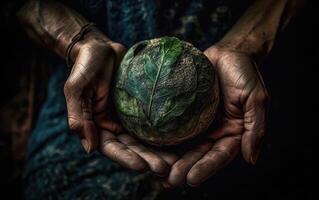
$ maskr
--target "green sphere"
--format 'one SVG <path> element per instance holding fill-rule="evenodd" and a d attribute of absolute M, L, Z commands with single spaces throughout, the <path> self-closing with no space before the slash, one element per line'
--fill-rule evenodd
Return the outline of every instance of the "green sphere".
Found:
<path fill-rule="evenodd" d="M 129 49 L 122 61 L 120 66 L 115 75 L 115 80 L 113 98 L 118 115 L 125 129 L 130 133 L 135 135 L 146 142 L 157 146 L 178 144 L 199 134 L 207 129 L 215 117 L 219 101 L 219 92 L 218 81 L 215 70 L 210 62 L 204 54 L 189 43 L 180 40 L 174 37 L 164 37 L 142 41 L 136 44 Z"/>

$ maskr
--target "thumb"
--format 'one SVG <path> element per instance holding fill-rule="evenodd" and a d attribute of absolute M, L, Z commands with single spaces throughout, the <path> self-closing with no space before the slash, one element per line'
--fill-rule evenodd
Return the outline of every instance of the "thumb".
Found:
<path fill-rule="evenodd" d="M 268 98 L 266 93 L 262 93 L 255 98 L 248 100 L 250 101 L 249 106 L 246 106 L 244 110 L 245 112 L 245 131 L 242 138 L 242 153 L 246 161 L 252 164 L 256 163 L 258 156 L 262 143 L 265 132 L 266 121 L 267 115 L 267 110 Z"/>

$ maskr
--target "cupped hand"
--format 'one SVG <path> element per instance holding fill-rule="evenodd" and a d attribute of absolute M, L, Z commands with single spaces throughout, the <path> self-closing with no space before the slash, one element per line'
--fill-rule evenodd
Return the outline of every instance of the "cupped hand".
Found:
<path fill-rule="evenodd" d="M 265 128 L 268 96 L 261 76 L 254 60 L 245 53 L 217 46 L 211 46 L 204 53 L 209 59 L 215 67 L 219 78 L 221 93 L 223 101 L 221 105 L 223 109 L 221 116 L 221 125 L 214 131 L 205 135 L 201 142 L 190 149 L 172 165 L 168 178 L 162 183 L 168 187 L 184 185 L 186 183 L 191 186 L 197 186 L 206 180 L 220 169 L 232 161 L 241 150 L 243 157 L 248 163 L 255 164 L 257 159 L 262 140 L 265 133 Z"/>
<path fill-rule="evenodd" d="M 78 134 L 81 139 L 82 145 L 87 152 L 91 152 L 98 148 L 102 154 L 127 168 L 138 171 L 143 171 L 150 170 L 160 176 L 166 176 L 169 170 L 169 163 L 173 163 L 176 160 L 174 155 L 158 151 L 154 151 L 150 148 L 143 145 L 128 134 L 124 132 L 123 128 L 118 124 L 114 118 L 114 108 L 109 98 L 111 81 L 113 72 L 120 62 L 125 53 L 125 49 L 123 45 L 104 39 L 95 38 L 93 37 L 79 46 L 76 52 L 75 60 L 70 74 L 65 84 L 64 91 L 67 104 L 69 126 L 72 131 Z"/>
<path fill-rule="evenodd" d="M 255 63 L 249 56 L 244 53 L 214 46 L 204 52 L 215 67 L 219 77 L 223 100 L 222 122 L 219 128 L 211 133 L 207 134 L 201 142 L 178 156 L 174 153 L 162 151 L 144 145 L 123 131 L 122 127 L 114 121 L 112 109 L 109 99 L 110 87 L 113 71 L 119 64 L 125 52 L 124 47 L 118 43 L 93 40 L 80 47 L 71 73 L 65 85 L 65 93 L 68 111 L 68 118 L 70 129 L 79 134 L 84 148 L 89 152 L 97 148 L 107 157 L 132 170 L 141 171 L 149 170 L 160 176 L 166 176 L 164 183 L 168 186 L 180 186 L 186 183 L 192 186 L 197 186 L 206 180 L 218 170 L 233 160 L 240 150 L 247 162 L 254 164 L 257 158 L 262 138 L 264 134 L 267 105 L 267 93 Z"/>
<path fill-rule="evenodd" d="M 64 86 L 64 92 L 66 100 L 68 113 L 68 121 L 70 129 L 79 135 L 83 146 L 88 153 L 97 148 L 99 138 L 98 131 L 102 128 L 116 133 L 121 131 L 121 127 L 110 118 L 108 99 L 112 74 L 117 62 L 125 51 L 123 46 L 119 44 L 96 39 L 90 39 L 79 47 L 77 53 L 71 72 Z"/>

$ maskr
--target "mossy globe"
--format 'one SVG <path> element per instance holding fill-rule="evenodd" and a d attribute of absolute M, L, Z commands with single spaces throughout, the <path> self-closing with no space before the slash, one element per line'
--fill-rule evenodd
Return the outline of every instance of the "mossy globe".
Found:
<path fill-rule="evenodd" d="M 159 146 L 172 145 L 178 144 L 193 137 L 206 130 L 211 123 L 215 116 L 219 101 L 219 93 L 218 80 L 213 66 L 204 54 L 189 43 L 180 40 L 174 37 L 164 37 L 142 41 L 136 44 L 130 48 L 124 57 L 116 73 L 113 91 L 113 99 L 117 113 L 120 119 L 122 124 L 127 131 L 148 143 Z"/>

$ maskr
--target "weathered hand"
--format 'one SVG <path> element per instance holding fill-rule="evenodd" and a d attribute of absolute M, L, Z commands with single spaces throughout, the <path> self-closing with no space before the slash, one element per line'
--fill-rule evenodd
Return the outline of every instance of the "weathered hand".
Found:
<path fill-rule="evenodd" d="M 109 101 L 110 85 L 114 67 L 118 66 L 126 49 L 121 44 L 113 42 L 95 27 L 90 26 L 88 21 L 78 13 L 59 2 L 55 1 L 49 1 L 33 0 L 28 2 L 18 11 L 18 17 L 25 28 L 29 36 L 40 45 L 52 50 L 64 58 L 67 50 L 70 61 L 75 61 L 69 77 L 65 84 L 65 94 L 67 105 L 69 127 L 80 136 L 83 145 L 88 153 L 98 148 L 105 156 L 128 168 L 139 171 L 143 171 L 149 169 L 162 176 L 167 175 L 169 168 L 168 163 L 173 163 L 171 154 L 167 154 L 159 152 L 154 154 L 152 149 L 142 145 L 127 134 L 123 133 L 121 126 L 114 121 L 113 117 L 111 101 Z M 79 36 L 80 32 L 82 37 L 80 41 L 76 42 L 69 52 L 73 39 Z"/>
<path fill-rule="evenodd" d="M 223 110 L 221 124 L 215 131 L 206 135 L 203 142 L 187 151 L 173 166 L 167 179 L 164 184 L 172 186 L 179 186 L 186 183 L 192 186 L 197 186 L 206 180 L 218 170 L 231 162 L 241 149 L 243 155 L 246 161 L 252 164 L 256 162 L 262 139 L 265 132 L 265 125 L 268 96 L 261 77 L 254 61 L 247 55 L 243 53 L 215 46 L 212 46 L 204 52 L 215 67 L 219 76 L 221 92 L 223 99 Z"/>
<path fill-rule="evenodd" d="M 70 129 L 79 135 L 82 143 L 87 153 L 97 148 L 107 157 L 130 169 L 138 171 L 145 171 L 149 169 L 153 172 L 161 176 L 167 175 L 169 168 L 169 164 L 175 161 L 174 155 L 152 150 L 148 147 L 144 146 L 128 134 L 124 132 L 121 126 L 112 119 L 114 115 L 113 107 L 109 98 L 111 79 L 114 68 L 118 66 L 125 52 L 125 48 L 121 44 L 94 38 L 89 40 L 80 46 L 77 51 L 75 61 L 70 75 L 65 85 L 65 94 L 68 112 L 68 120 Z"/>
<path fill-rule="evenodd" d="M 73 67 L 69 77 L 65 84 L 64 91 L 66 99 L 68 112 L 68 121 L 70 129 L 79 135 L 83 146 L 88 153 L 98 148 L 108 157 L 131 169 L 140 170 L 144 170 L 146 166 L 145 162 L 135 153 L 131 151 L 123 144 L 117 140 L 117 134 L 122 133 L 122 127 L 111 119 L 112 113 L 109 98 L 111 79 L 114 68 L 119 64 L 120 60 L 125 52 L 125 48 L 120 44 L 97 39 L 93 38 L 79 46 Z"/>
<path fill-rule="evenodd" d="M 98 133 L 99 129 L 105 129 L 114 132 L 120 132 L 122 128 L 110 118 L 110 114 L 108 98 L 110 90 L 109 85 L 110 87 L 111 78 L 114 68 L 118 63 L 125 51 L 124 47 L 120 44 L 97 39 L 93 38 L 86 41 L 78 47 L 75 60 L 72 70 L 65 84 L 64 91 L 66 99 L 68 112 L 68 121 L 70 129 L 80 135 L 83 146 L 88 153 L 97 148 L 99 138 L 98 137 Z"/>

